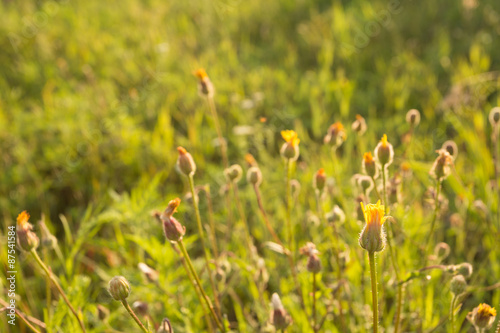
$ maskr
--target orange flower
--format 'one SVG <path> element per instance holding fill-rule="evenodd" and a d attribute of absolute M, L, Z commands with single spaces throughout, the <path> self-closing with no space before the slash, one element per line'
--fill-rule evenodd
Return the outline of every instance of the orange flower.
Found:
<path fill-rule="evenodd" d="M 17 219 L 17 223 L 20 228 L 26 229 L 30 224 L 28 223 L 30 216 L 26 211 L 22 211 L 18 216 Z"/>
<path fill-rule="evenodd" d="M 205 70 L 206 69 L 200 68 L 199 69 L 193 72 L 193 73 L 198 79 L 202 81 L 209 78 L 208 77 L 208 76 Z"/>
<path fill-rule="evenodd" d="M 281 131 L 281 135 L 286 142 L 283 145 L 280 151 L 282 157 L 288 160 L 294 161 L 298 159 L 299 155 L 299 146 L 300 140 L 298 137 L 296 132 L 292 130 L 285 130 Z"/>
<path fill-rule="evenodd" d="M 281 131 L 282 138 L 288 143 L 295 147 L 300 143 L 300 140 L 296 132 L 292 130 L 283 130 L 285 131 Z"/>
<path fill-rule="evenodd" d="M 359 243 L 361 247 L 365 249 L 369 252 L 378 252 L 383 250 L 385 246 L 385 235 L 383 231 L 383 225 L 388 217 L 383 215 L 385 215 L 384 206 L 380 204 L 380 200 L 375 204 L 367 204 L 365 207 L 362 202 L 360 203 L 366 223 L 366 224 L 359 238 Z"/>

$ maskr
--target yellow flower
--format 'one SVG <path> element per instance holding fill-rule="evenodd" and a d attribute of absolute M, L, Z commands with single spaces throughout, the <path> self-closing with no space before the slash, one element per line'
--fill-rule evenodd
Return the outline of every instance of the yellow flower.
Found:
<path fill-rule="evenodd" d="M 380 200 L 375 204 L 367 204 L 365 207 L 362 202 L 360 203 L 366 223 L 366 224 L 359 238 L 359 242 L 360 246 L 370 252 L 377 252 L 382 251 L 385 246 L 385 235 L 383 231 L 383 225 L 388 217 L 383 215 L 385 215 L 384 206 L 380 204 Z"/>
<path fill-rule="evenodd" d="M 326 135 L 324 138 L 324 143 L 333 145 L 335 147 L 339 147 L 346 139 L 346 132 L 345 132 L 343 124 L 339 122 L 336 122 L 329 127 Z"/>
<path fill-rule="evenodd" d="M 381 166 L 385 167 L 391 164 L 393 160 L 394 152 L 392 144 L 389 143 L 387 139 L 387 135 L 385 133 L 376 147 L 375 150 L 375 156 L 376 160 L 380 163 Z"/>
<path fill-rule="evenodd" d="M 491 316 L 495 317 L 497 313 L 496 310 L 489 305 L 485 303 L 481 303 L 478 307 L 478 315 L 491 317 Z"/>
<path fill-rule="evenodd" d="M 18 215 L 17 220 L 17 224 L 18 224 L 20 228 L 26 228 L 29 224 L 28 222 L 30 217 L 29 213 L 25 212 L 27 211 L 23 211 Z"/>
<path fill-rule="evenodd" d="M 198 78 L 198 79 L 203 81 L 204 80 L 207 78 L 208 78 L 208 76 L 205 70 L 206 69 L 201 68 L 192 73 Z"/>
<path fill-rule="evenodd" d="M 18 215 L 17 220 L 17 239 L 19 247 L 25 251 L 29 252 L 30 251 L 37 248 L 39 244 L 39 239 L 33 231 L 33 226 L 28 222 L 30 217 L 30 216 L 25 210 Z"/>
<path fill-rule="evenodd" d="M 491 326 L 495 320 L 496 314 L 497 314 L 496 310 L 489 305 L 485 303 L 481 303 L 478 307 L 474 308 L 473 311 L 469 314 L 468 319 L 477 327 L 481 329 L 491 327 Z"/>
<path fill-rule="evenodd" d="M 382 147 L 385 147 L 383 148 L 387 147 L 388 143 L 387 136 L 388 135 L 384 134 L 383 137 L 382 137 L 380 142 L 382 143 Z"/>
<path fill-rule="evenodd" d="M 288 143 L 292 145 L 292 147 L 297 147 L 300 142 L 300 140 L 296 132 L 292 130 L 284 130 L 282 131 L 281 132 L 282 138 Z"/>
<path fill-rule="evenodd" d="M 378 174 L 378 169 L 375 163 L 373 156 L 371 152 L 365 152 L 363 156 L 362 168 L 367 175 L 373 178 L 377 178 Z"/>

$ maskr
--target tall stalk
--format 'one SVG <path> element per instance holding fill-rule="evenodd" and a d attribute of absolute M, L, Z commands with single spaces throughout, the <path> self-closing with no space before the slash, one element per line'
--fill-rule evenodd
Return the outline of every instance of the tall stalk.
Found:
<path fill-rule="evenodd" d="M 227 148 L 226 143 L 223 137 L 217 113 L 213 96 L 207 96 L 207 100 L 212 117 L 213 118 L 218 137 L 219 143 L 221 148 L 221 152 L 223 163 L 223 165 L 225 169 L 229 166 L 227 154 Z"/>
<path fill-rule="evenodd" d="M 375 267 L 375 252 L 368 252 L 370 269 L 371 281 L 372 296 L 372 300 L 373 324 L 373 333 L 378 333 L 378 298 L 377 281 L 377 277 Z"/>
<path fill-rule="evenodd" d="M 149 333 L 149 332 L 139 319 L 131 308 L 126 299 L 124 299 L 120 301 L 129 314 L 134 320 L 144 333 Z"/>

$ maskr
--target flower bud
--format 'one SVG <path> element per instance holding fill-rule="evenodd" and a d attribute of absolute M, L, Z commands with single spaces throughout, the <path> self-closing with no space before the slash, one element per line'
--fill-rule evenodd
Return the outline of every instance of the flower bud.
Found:
<path fill-rule="evenodd" d="M 489 121 L 492 127 L 498 126 L 500 123 L 500 107 L 495 107 L 490 111 L 489 116 Z"/>
<path fill-rule="evenodd" d="M 167 239 L 174 243 L 180 241 L 184 235 L 186 231 L 185 227 L 180 224 L 173 216 L 175 212 L 181 201 L 178 197 L 175 199 L 170 201 L 166 209 L 160 217 L 163 223 L 164 232 Z"/>
<path fill-rule="evenodd" d="M 177 166 L 178 170 L 187 176 L 195 175 L 194 174 L 196 171 L 196 165 L 190 153 L 187 152 L 185 148 L 181 147 L 177 148 L 179 154 L 177 162 Z"/>
<path fill-rule="evenodd" d="M 228 181 L 235 183 L 237 183 L 241 178 L 243 171 L 240 165 L 236 164 L 232 165 L 228 168 L 224 170 L 224 173 Z"/>
<path fill-rule="evenodd" d="M 454 141 L 450 140 L 446 140 L 448 141 L 444 142 L 441 148 L 442 149 L 446 150 L 451 156 L 453 159 L 454 160 L 456 159 L 458 152 L 458 148 L 457 144 Z"/>
<path fill-rule="evenodd" d="M 109 309 L 105 307 L 100 304 L 98 304 L 97 307 L 97 315 L 99 319 L 99 320 L 104 321 L 109 317 L 110 313 Z"/>
<path fill-rule="evenodd" d="M 338 223 L 340 224 L 344 222 L 345 220 L 345 214 L 343 210 L 337 205 L 334 205 L 334 206 L 330 212 L 329 212 L 325 215 L 327 222 L 332 224 L 335 223 L 335 224 Z"/>
<path fill-rule="evenodd" d="M 201 68 L 194 72 L 194 74 L 198 79 L 198 91 L 201 97 L 202 96 L 213 97 L 215 90 L 213 85 L 205 70 Z"/>
<path fill-rule="evenodd" d="M 274 293 L 272 296 L 272 307 L 273 309 L 271 315 L 271 323 L 275 326 L 276 330 L 282 330 L 286 328 L 290 325 L 292 321 L 290 316 L 284 308 L 282 304 L 281 300 L 278 294 Z"/>
<path fill-rule="evenodd" d="M 338 147 L 342 145 L 342 144 L 346 139 L 346 134 L 344 128 L 344 127 L 340 122 L 336 122 L 330 126 L 325 137 L 324 138 L 324 143 L 332 145 L 334 147 Z"/>
<path fill-rule="evenodd" d="M 361 136 L 362 135 L 366 132 L 367 128 L 366 122 L 364 118 L 360 115 L 358 115 L 360 114 L 356 115 L 356 119 L 352 124 L 352 130 L 356 132 Z"/>
<path fill-rule="evenodd" d="M 254 167 L 249 168 L 247 172 L 247 181 L 253 185 L 258 186 L 261 184 L 262 180 L 262 174 L 260 170 L 257 166 L 252 166 Z"/>
<path fill-rule="evenodd" d="M 323 168 L 320 168 L 315 175 L 313 179 L 313 184 L 314 188 L 321 192 L 324 188 L 326 183 L 326 176 L 325 172 Z"/>
<path fill-rule="evenodd" d="M 362 189 L 364 193 L 368 193 L 373 189 L 374 185 L 372 180 L 369 176 L 365 175 L 359 175 L 359 176 L 357 179 L 357 183 Z"/>
<path fill-rule="evenodd" d="M 124 300 L 130 295 L 131 289 L 129 282 L 127 281 L 125 277 L 121 276 L 116 276 L 111 279 L 109 283 L 108 290 L 113 299 L 117 300 L 118 301 L 122 301 Z"/>
<path fill-rule="evenodd" d="M 453 160 L 449 152 L 443 149 L 435 151 L 440 155 L 436 159 L 429 173 L 437 180 L 440 181 L 448 177 L 451 171 L 451 165 L 453 164 Z"/>
<path fill-rule="evenodd" d="M 468 314 L 473 325 L 480 329 L 490 328 L 495 320 L 496 314 L 497 314 L 496 310 L 489 305 L 485 303 L 481 303 L 478 307 L 474 308 L 472 312 Z"/>
<path fill-rule="evenodd" d="M 280 151 L 280 155 L 281 154 L 283 158 L 293 161 L 297 160 L 299 156 L 299 146 L 300 140 L 298 137 L 296 132 L 292 130 L 281 131 L 282 138 L 286 141 L 283 145 Z"/>
<path fill-rule="evenodd" d="M 377 146 L 376 147 L 374 152 L 376 160 L 377 160 L 379 164 L 383 167 L 387 166 L 391 164 L 393 160 L 394 154 L 393 145 L 388 142 L 386 133 L 384 134 L 381 140 Z"/>
<path fill-rule="evenodd" d="M 132 305 L 133 310 L 138 314 L 142 316 L 143 316 L 147 315 L 149 307 L 147 303 L 145 302 L 139 301 L 135 301 Z"/>
<path fill-rule="evenodd" d="M 406 121 L 413 127 L 417 126 L 419 124 L 420 120 L 420 113 L 419 111 L 415 109 L 412 109 L 408 111 L 406 115 Z"/>
<path fill-rule="evenodd" d="M 378 174 L 378 169 L 371 152 L 366 152 L 363 156 L 363 160 L 362 165 L 363 171 L 369 176 L 373 178 L 377 178 Z"/>
<path fill-rule="evenodd" d="M 166 318 L 164 318 L 157 331 L 157 333 L 174 333 L 174 331 L 171 325 L 169 320 Z"/>
<path fill-rule="evenodd" d="M 39 244 L 39 239 L 36 234 L 32 231 L 34 227 L 28 222 L 30 217 L 30 216 L 25 210 L 18 215 L 17 220 L 17 239 L 19 247 L 23 250 L 28 252 L 32 250 L 37 248 Z"/>
<path fill-rule="evenodd" d="M 460 295 L 466 291 L 467 285 L 465 278 L 461 275 L 457 275 L 452 278 L 450 285 L 450 291 L 456 296 Z"/>
<path fill-rule="evenodd" d="M 154 282 L 158 281 L 159 277 L 159 273 L 155 270 L 146 264 L 142 262 L 138 264 L 138 266 L 139 270 L 145 275 L 149 282 Z"/>
<path fill-rule="evenodd" d="M 473 272 L 473 267 L 470 263 L 464 262 L 465 263 L 460 263 L 462 264 L 455 265 L 454 269 L 458 274 L 462 275 L 467 278 L 471 276 Z"/>
<path fill-rule="evenodd" d="M 362 202 L 361 205 L 366 223 L 366 224 L 360 235 L 359 240 L 360 246 L 366 250 L 371 253 L 375 252 L 379 252 L 383 250 L 385 246 L 386 240 L 385 234 L 383 228 L 383 224 L 387 218 L 384 211 L 384 206 L 380 204 L 380 200 L 375 204 L 367 204 L 365 207 Z"/>
<path fill-rule="evenodd" d="M 314 274 L 318 273 L 320 272 L 322 267 L 321 262 L 318 256 L 319 252 L 318 252 L 314 243 L 310 242 L 309 241 L 306 245 L 301 248 L 300 248 L 299 252 L 304 255 L 308 256 L 307 266 L 306 266 L 308 271 Z"/>

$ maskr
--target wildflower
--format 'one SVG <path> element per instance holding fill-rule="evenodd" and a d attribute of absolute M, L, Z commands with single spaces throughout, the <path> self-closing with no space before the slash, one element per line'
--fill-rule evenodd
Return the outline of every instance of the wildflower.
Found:
<path fill-rule="evenodd" d="M 213 97 L 215 90 L 213 85 L 205 70 L 201 68 L 192 73 L 199 79 L 198 86 L 198 91 L 201 96 Z"/>
<path fill-rule="evenodd" d="M 500 123 L 500 107 L 495 107 L 490 111 L 489 116 L 489 121 L 492 127 L 498 126 Z"/>
<path fill-rule="evenodd" d="M 250 166 L 256 166 L 258 165 L 255 159 L 252 154 L 247 153 L 245 156 L 245 160 L 248 164 Z"/>
<path fill-rule="evenodd" d="M 446 150 L 452 156 L 453 160 L 455 160 L 457 156 L 458 152 L 458 147 L 457 145 L 454 141 L 450 140 L 446 140 L 448 141 L 444 142 L 441 148 L 442 149 Z"/>
<path fill-rule="evenodd" d="M 247 172 L 247 181 L 253 185 L 258 187 L 261 184 L 262 180 L 262 174 L 260 170 L 257 166 L 252 166 L 254 167 L 249 168 Z"/>
<path fill-rule="evenodd" d="M 377 178 L 378 174 L 378 170 L 371 152 L 365 152 L 363 156 L 363 160 L 362 165 L 363 171 L 369 176 L 373 178 Z"/>
<path fill-rule="evenodd" d="M 325 172 L 323 168 L 320 168 L 315 175 L 313 179 L 313 184 L 314 188 L 321 192 L 324 188 L 326 183 L 326 176 Z"/>
<path fill-rule="evenodd" d="M 387 166 L 391 164 L 393 160 L 394 154 L 393 145 L 388 142 L 386 133 L 384 134 L 379 143 L 376 147 L 374 152 L 376 160 L 377 160 L 379 164 L 383 167 Z"/>
<path fill-rule="evenodd" d="M 281 131 L 282 138 L 286 141 L 283 145 L 280 151 L 281 154 L 283 158 L 294 161 L 298 159 L 299 153 L 299 146 L 300 140 L 298 137 L 296 132 L 292 130 L 284 130 L 286 131 Z"/>
<path fill-rule="evenodd" d="M 23 250 L 28 252 L 32 250 L 37 248 L 39 244 L 39 239 L 36 234 L 32 231 L 34 226 L 28 222 L 30 217 L 30 216 L 25 210 L 18 215 L 17 220 L 17 239 L 19 247 Z"/>
<path fill-rule="evenodd" d="M 481 329 L 490 328 L 494 321 L 497 313 L 496 310 L 489 305 L 485 303 L 481 303 L 478 307 L 474 308 L 472 312 L 468 316 L 473 325 Z"/>
<path fill-rule="evenodd" d="M 273 293 L 271 301 L 273 310 L 271 314 L 271 323 L 275 326 L 276 330 L 282 330 L 286 328 L 290 325 L 292 321 L 290 316 L 284 308 L 281 301 L 280 297 L 277 293 Z"/>
<path fill-rule="evenodd" d="M 360 202 L 362 209 L 366 224 L 360 235 L 359 240 L 360 246 L 369 252 L 379 252 L 384 249 L 386 240 L 385 235 L 383 229 L 383 224 L 388 217 L 384 216 L 384 206 L 380 204 L 380 200 L 375 204 L 368 204 L 365 206 Z"/>
<path fill-rule="evenodd" d="M 111 279 L 109 283 L 108 290 L 113 299 L 117 300 L 118 301 L 123 301 L 130 295 L 131 289 L 129 282 L 127 281 L 125 277 L 121 276 L 116 276 Z"/>
<path fill-rule="evenodd" d="M 316 248 L 315 244 L 311 242 L 308 242 L 304 247 L 300 248 L 299 252 L 304 255 L 308 256 L 307 266 L 306 266 L 308 271 L 314 274 L 316 274 L 320 272 L 322 267 L 321 262 L 318 256 L 319 252 Z"/>
<path fill-rule="evenodd" d="M 330 144 L 334 147 L 338 147 L 342 145 L 342 144 L 346 139 L 346 134 L 344 128 L 344 127 L 341 122 L 336 122 L 330 126 L 325 137 L 324 138 L 324 143 L 326 144 Z"/>
<path fill-rule="evenodd" d="M 175 212 L 181 201 L 178 197 L 175 199 L 170 201 L 167 208 L 160 217 L 163 223 L 164 232 L 167 239 L 168 239 L 172 242 L 177 242 L 181 240 L 184 235 L 186 230 L 185 227 L 180 224 L 173 216 Z"/>
<path fill-rule="evenodd" d="M 177 162 L 177 167 L 181 172 L 187 176 L 189 176 L 193 175 L 196 171 L 196 165 L 190 153 L 187 152 L 185 148 L 181 147 L 177 148 L 179 154 Z"/>
<path fill-rule="evenodd" d="M 237 183 L 241 178 L 243 171 L 240 165 L 236 164 L 232 165 L 223 172 L 228 180 L 229 181 L 233 183 Z"/>
<path fill-rule="evenodd" d="M 358 133 L 358 135 L 362 135 L 366 132 L 367 128 L 366 122 L 364 118 L 361 115 L 357 114 L 356 116 L 356 120 L 353 122 L 351 126 L 352 130 Z"/>
<path fill-rule="evenodd" d="M 450 291 L 456 296 L 460 295 L 464 293 L 467 287 L 467 284 L 465 279 L 463 275 L 457 275 L 452 278 L 450 285 Z"/>
<path fill-rule="evenodd" d="M 440 155 L 436 159 L 430 171 L 430 175 L 437 179 L 435 180 L 441 181 L 449 176 L 451 169 L 450 167 L 453 163 L 453 159 L 448 151 L 443 149 L 435 151 Z"/>
<path fill-rule="evenodd" d="M 417 126 L 419 124 L 420 120 L 420 113 L 419 111 L 415 109 L 412 109 L 408 111 L 406 115 L 406 121 L 413 127 Z"/>

